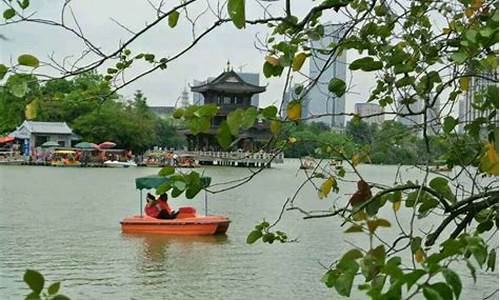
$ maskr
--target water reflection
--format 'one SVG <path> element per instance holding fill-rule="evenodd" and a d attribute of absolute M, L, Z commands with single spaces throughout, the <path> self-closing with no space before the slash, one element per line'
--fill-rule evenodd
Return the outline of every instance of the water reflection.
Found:
<path fill-rule="evenodd" d="M 227 235 L 195 236 L 174 236 L 154 234 L 122 234 L 125 239 L 139 246 L 137 248 L 139 252 L 137 256 L 142 258 L 142 263 L 167 263 L 169 252 L 173 252 L 183 256 L 188 255 L 194 250 L 199 250 L 199 248 L 206 248 L 211 246 L 209 245 L 222 245 L 230 242 Z M 169 251 L 170 248 L 174 248 L 173 251 Z"/>

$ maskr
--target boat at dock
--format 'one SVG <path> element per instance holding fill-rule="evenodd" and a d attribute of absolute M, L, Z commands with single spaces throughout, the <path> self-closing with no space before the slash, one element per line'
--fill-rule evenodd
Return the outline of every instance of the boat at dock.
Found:
<path fill-rule="evenodd" d="M 105 167 L 120 168 L 137 167 L 137 165 L 135 162 L 131 161 L 116 161 L 108 160 L 103 163 Z"/>
<path fill-rule="evenodd" d="M 121 222 L 121 228 L 123 233 L 133 233 L 137 234 L 144 233 L 162 234 L 169 235 L 207 235 L 224 234 L 229 227 L 230 221 L 227 217 L 215 215 L 207 215 L 207 209 L 205 211 L 205 215 L 199 215 L 194 207 L 180 207 L 179 212 L 176 218 L 171 220 L 157 219 L 149 216 L 143 215 L 142 191 L 145 189 L 154 189 L 170 181 L 170 177 L 156 176 L 145 176 L 147 177 L 136 178 L 136 187 L 140 192 L 140 203 L 141 211 L 140 215 L 124 218 Z M 202 177 L 205 186 L 209 186 L 210 178 L 206 177 Z M 207 208 L 207 202 L 205 197 L 205 208 Z"/>

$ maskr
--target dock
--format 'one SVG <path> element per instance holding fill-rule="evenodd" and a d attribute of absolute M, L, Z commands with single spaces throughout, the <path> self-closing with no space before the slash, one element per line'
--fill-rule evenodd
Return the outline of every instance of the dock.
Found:
<path fill-rule="evenodd" d="M 191 156 L 201 165 L 215 165 L 222 166 L 245 167 L 271 167 L 271 163 L 283 163 L 285 154 L 281 153 L 276 154 L 263 152 L 254 152 L 256 153 L 237 151 L 232 152 L 212 151 L 183 151 L 178 154 Z"/>

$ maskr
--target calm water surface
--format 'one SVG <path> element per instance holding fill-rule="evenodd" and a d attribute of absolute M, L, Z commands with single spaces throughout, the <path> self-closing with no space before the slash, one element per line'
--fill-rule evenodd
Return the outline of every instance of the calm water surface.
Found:
<path fill-rule="evenodd" d="M 305 178 L 302 173 L 297 173 L 298 161 L 288 160 L 283 164 L 266 170 L 251 182 L 237 189 L 209 196 L 209 213 L 229 216 L 232 221 L 226 236 L 206 237 L 172 237 L 149 235 L 125 235 L 120 232 L 120 219 L 139 212 L 138 192 L 134 188 L 134 178 L 155 173 L 157 169 L 143 168 L 119 169 L 91 169 L 13 166 L 0 168 L 0 299 L 23 299 L 28 292 L 21 278 L 26 268 L 40 270 L 49 281 L 61 280 L 63 293 L 75 299 L 317 299 L 338 299 L 338 295 L 319 282 L 324 270 L 321 265 L 327 265 L 352 247 L 347 241 L 363 246 L 366 241 L 365 236 L 345 235 L 338 219 L 333 218 L 305 220 L 296 212 L 287 212 L 279 227 L 300 242 L 280 245 L 246 245 L 245 240 L 248 232 L 264 218 L 271 221 L 277 217 L 285 200 Z M 463 269 L 464 290 L 462 299 L 480 299 L 498 286 L 498 274 L 479 274 L 479 281 L 474 285 L 468 272 Z M 395 166 L 362 166 L 367 179 L 390 184 L 394 181 Z M 247 169 L 238 168 L 210 167 L 204 173 L 213 177 L 214 183 L 249 175 Z M 295 203 L 307 209 L 327 209 L 331 202 L 319 199 L 308 185 Z M 201 196 L 195 200 L 176 199 L 171 202 L 174 206 L 192 205 L 203 213 L 203 201 Z M 419 171 L 405 169 L 403 173 L 406 179 L 416 179 Z M 346 194 L 355 188 L 352 183 L 341 183 L 341 191 Z M 344 201 L 349 196 L 342 194 L 335 201 Z M 355 293 L 353 299 L 365 298 Z"/>

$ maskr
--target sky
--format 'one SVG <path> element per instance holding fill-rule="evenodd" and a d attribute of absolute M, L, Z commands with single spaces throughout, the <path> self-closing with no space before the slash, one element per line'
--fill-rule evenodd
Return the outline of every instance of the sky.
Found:
<path fill-rule="evenodd" d="M 236 71 L 260 72 L 260 85 L 267 85 L 267 91 L 260 95 L 260 106 L 279 104 L 284 82 L 282 78 L 265 78 L 262 73 L 262 67 L 266 54 L 256 49 L 255 44 L 257 37 L 264 39 L 270 33 L 270 29 L 264 26 L 249 26 L 244 30 L 238 30 L 230 23 L 226 23 L 211 33 L 184 56 L 168 65 L 166 70 L 156 72 L 133 83 L 119 92 L 128 99 L 140 88 L 148 99 L 148 104 L 153 106 L 173 105 L 185 87 L 195 79 L 202 80 L 220 75 L 228 60 Z M 88 0 L 84 1 L 73 1 L 69 4 L 85 36 L 96 44 L 105 53 L 111 52 L 132 35 L 114 22 L 112 18 L 134 31 L 139 31 L 145 24 L 156 20 L 156 11 L 144 0 L 129 0 L 125 1 L 113 0 Z M 51 55 L 61 62 L 66 56 L 70 62 L 84 50 L 83 42 L 62 29 L 33 23 L 0 26 L 0 33 L 9 40 L 0 41 L 0 63 L 9 64 L 15 61 L 18 55 L 26 53 L 33 54 L 46 62 Z M 130 48 L 133 55 L 142 52 L 154 53 L 158 57 L 171 56 L 191 42 L 193 29 L 185 17 L 185 13 L 181 12 L 177 28 L 170 28 L 166 20 L 138 39 Z M 365 101 L 373 84 L 373 79 L 368 75 L 360 73 L 352 74 L 347 70 L 347 79 L 352 78 L 350 92 L 346 96 L 346 112 L 353 112 L 355 103 Z M 35 16 L 39 18 L 60 20 L 62 1 L 50 0 L 45 1 L 33 1 L 29 12 L 36 12 Z M 299 16 L 303 16 L 309 7 L 315 2 L 309 0 L 293 1 L 292 11 Z M 253 1 L 247 1 L 247 19 L 262 16 L 262 9 Z M 213 17 L 203 16 L 197 22 L 195 29 L 200 32 L 213 22 Z M 207 2 L 203 0 L 189 14 L 193 16 L 207 8 Z M 276 12 L 282 10 L 283 0 L 272 4 L 269 11 Z M 66 25 L 76 28 L 68 9 L 65 14 Z M 147 63 L 137 65 L 127 76 L 132 76 L 136 72 L 146 69 Z M 357 59 L 358 53 L 347 52 L 347 62 Z M 180 1 L 166 0 L 166 8 L 175 5 Z M 326 21 L 333 22 L 341 16 L 333 15 L 326 17 Z M 51 73 L 47 68 L 41 67 L 39 71 Z M 108 64 L 98 70 L 103 71 L 112 65 Z M 302 70 L 308 72 L 308 60 Z M 216 7 L 216 1 L 209 0 L 212 6 Z"/>

